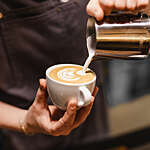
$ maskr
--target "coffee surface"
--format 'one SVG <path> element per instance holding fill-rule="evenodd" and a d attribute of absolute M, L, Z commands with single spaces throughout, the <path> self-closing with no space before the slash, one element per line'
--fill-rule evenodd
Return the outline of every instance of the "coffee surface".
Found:
<path fill-rule="evenodd" d="M 76 84 L 85 83 L 90 81 L 94 79 L 95 75 L 95 73 L 89 70 L 87 70 L 84 74 L 83 70 L 83 67 L 81 66 L 73 66 L 69 65 L 71 66 L 67 65 L 69 66 L 59 66 L 50 71 L 49 76 L 53 79 L 60 82 L 67 83 L 71 83 Z"/>

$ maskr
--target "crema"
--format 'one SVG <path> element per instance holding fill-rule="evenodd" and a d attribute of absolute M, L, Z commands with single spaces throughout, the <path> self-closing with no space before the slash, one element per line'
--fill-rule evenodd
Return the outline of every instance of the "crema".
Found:
<path fill-rule="evenodd" d="M 95 73 L 88 69 L 85 73 L 83 70 L 83 67 L 81 66 L 73 66 L 69 65 L 71 66 L 61 66 L 57 67 L 50 71 L 49 76 L 53 79 L 60 82 L 67 83 L 72 83 L 77 84 L 82 83 L 86 83 L 94 79 L 95 75 Z"/>

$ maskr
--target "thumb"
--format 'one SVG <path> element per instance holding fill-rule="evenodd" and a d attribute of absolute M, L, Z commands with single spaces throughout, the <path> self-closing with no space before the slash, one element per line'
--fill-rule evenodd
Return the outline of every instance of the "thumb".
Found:
<path fill-rule="evenodd" d="M 102 20 L 104 16 L 104 12 L 101 6 L 102 5 L 100 5 L 98 0 L 90 0 L 86 8 L 87 14 L 96 18 L 97 21 L 101 21 Z"/>
<path fill-rule="evenodd" d="M 47 95 L 48 97 L 47 91 L 46 80 L 45 79 L 41 79 L 39 80 L 40 84 L 40 85 L 35 98 L 35 102 L 41 104 L 47 104 Z"/>

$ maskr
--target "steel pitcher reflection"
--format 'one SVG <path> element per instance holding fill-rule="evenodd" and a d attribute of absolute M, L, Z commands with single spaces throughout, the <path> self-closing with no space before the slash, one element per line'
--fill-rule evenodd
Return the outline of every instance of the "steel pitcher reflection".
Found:
<path fill-rule="evenodd" d="M 107 59 L 144 59 L 148 57 L 150 52 L 149 48 L 150 46 L 150 19 L 148 15 L 143 13 L 139 13 L 135 14 L 122 12 L 117 12 L 104 17 L 103 21 L 99 22 L 96 21 L 93 17 L 89 17 L 87 25 L 87 38 L 90 37 L 92 41 L 88 44 L 88 46 L 95 50 L 95 56 L 92 58 L 95 60 L 104 58 Z"/>

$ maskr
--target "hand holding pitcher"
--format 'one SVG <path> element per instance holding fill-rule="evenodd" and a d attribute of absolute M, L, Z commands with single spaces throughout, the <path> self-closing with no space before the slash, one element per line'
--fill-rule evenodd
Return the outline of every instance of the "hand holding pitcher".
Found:
<path fill-rule="evenodd" d="M 130 10 L 132 11 L 138 9 L 142 9 L 149 5 L 149 0 L 90 0 L 87 6 L 87 12 L 89 15 L 94 17 L 99 21 L 103 19 L 104 15 L 109 15 L 113 9 L 122 10 Z"/>

